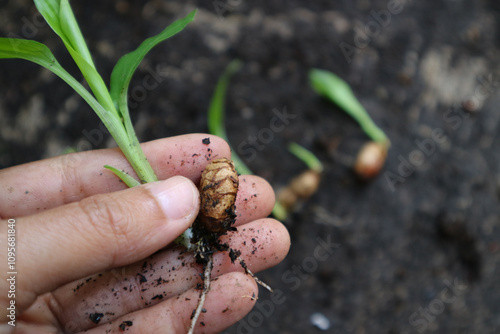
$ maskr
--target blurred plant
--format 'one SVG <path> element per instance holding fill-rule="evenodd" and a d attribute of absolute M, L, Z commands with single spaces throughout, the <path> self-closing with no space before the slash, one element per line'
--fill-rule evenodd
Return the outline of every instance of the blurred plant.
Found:
<path fill-rule="evenodd" d="M 311 197 L 317 190 L 319 186 L 323 169 L 323 165 L 315 155 L 310 151 L 296 143 L 292 142 L 288 147 L 289 151 L 306 164 L 310 168 L 292 179 L 289 184 L 278 192 L 277 200 L 285 210 L 279 214 L 283 215 L 281 219 L 285 219 L 289 212 L 293 211 L 297 205 Z"/>
<path fill-rule="evenodd" d="M 348 84 L 343 80 L 334 74 L 328 71 L 317 69 L 312 69 L 309 73 L 309 78 L 312 86 L 316 93 L 327 98 L 336 104 L 357 121 L 363 130 L 372 140 L 364 145 L 360 150 L 357 156 L 356 161 L 353 167 L 357 175 L 364 179 L 370 179 L 378 175 L 384 164 L 387 156 L 387 152 L 390 146 L 390 141 L 386 135 L 373 121 L 365 109 L 357 99 Z"/>

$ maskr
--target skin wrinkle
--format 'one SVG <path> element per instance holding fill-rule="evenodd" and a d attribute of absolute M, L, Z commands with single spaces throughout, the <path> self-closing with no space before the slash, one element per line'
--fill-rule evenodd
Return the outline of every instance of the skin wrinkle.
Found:
<path fill-rule="evenodd" d="M 96 194 L 97 193 L 87 186 L 87 184 L 94 184 L 82 178 L 82 175 L 88 177 L 89 173 L 79 173 L 80 169 L 85 167 L 85 163 L 74 164 L 73 158 L 76 153 L 72 153 L 58 157 L 59 161 L 53 162 L 58 166 L 61 183 L 62 194 L 63 200 L 62 204 L 72 203 Z M 98 191 L 101 193 L 109 193 L 120 190 L 112 186 L 113 182 L 117 183 L 120 182 L 119 178 L 113 174 L 112 177 L 96 178 L 98 176 L 104 175 L 105 172 L 111 172 L 101 166 L 95 171 L 96 175 L 90 175 L 94 182 L 99 182 L 106 184 L 105 188 Z M 135 176 L 135 172 L 128 168 L 128 163 L 125 167 L 115 161 L 114 166 L 119 169 L 129 173 L 133 176 Z M 85 159 L 80 157 L 80 161 L 85 161 Z M 120 189 L 126 189 L 126 187 L 124 186 Z"/>
<path fill-rule="evenodd" d="M 49 292 L 46 296 L 44 302 L 48 309 L 50 311 L 53 318 L 57 322 L 53 325 L 56 327 L 61 331 L 64 327 L 60 317 L 61 313 L 61 308 L 62 310 L 61 304 L 58 299 L 58 298 L 55 297 L 53 293 Z"/>
<path fill-rule="evenodd" d="M 78 203 L 78 207 L 86 216 L 85 222 L 93 227 L 97 234 L 100 235 L 100 240 L 105 240 L 109 245 L 110 239 L 107 235 L 112 235 L 114 241 L 114 245 L 111 249 L 112 254 L 109 253 L 109 247 L 107 245 L 109 262 L 107 265 L 110 267 L 115 267 L 119 261 L 118 260 L 124 248 L 128 248 L 129 240 L 127 236 L 130 230 L 130 222 L 126 215 L 123 214 L 123 206 L 115 199 L 110 195 L 104 206 L 100 199 L 106 195 L 96 195 L 91 197 L 86 198 Z M 93 235 L 92 232 L 87 234 Z"/>
<path fill-rule="evenodd" d="M 73 154 L 69 154 L 67 155 L 63 155 L 59 157 L 60 162 L 56 161 L 54 163 L 58 168 L 58 175 L 60 176 L 59 180 L 61 185 L 62 194 L 61 198 L 63 198 L 62 205 L 70 203 L 77 201 L 80 197 L 80 195 L 71 190 L 76 189 L 84 189 L 84 186 L 82 186 L 81 179 L 77 172 L 77 168 L 73 167 L 72 162 Z"/>

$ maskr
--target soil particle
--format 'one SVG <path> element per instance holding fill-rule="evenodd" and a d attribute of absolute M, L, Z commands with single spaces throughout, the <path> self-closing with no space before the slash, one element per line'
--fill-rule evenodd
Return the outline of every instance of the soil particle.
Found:
<path fill-rule="evenodd" d="M 84 284 L 84 282 L 83 282 L 79 284 L 73 289 L 73 292 L 75 292 L 81 288 Z"/>
<path fill-rule="evenodd" d="M 103 313 L 92 313 L 89 315 L 89 319 L 94 323 L 98 325 L 104 315 Z"/>
<path fill-rule="evenodd" d="M 143 275 L 141 273 L 137 273 L 137 277 L 138 275 L 140 279 L 139 280 L 139 281 L 141 284 L 147 282 L 147 278 Z"/>
<path fill-rule="evenodd" d="M 129 327 L 133 326 L 133 322 L 131 321 L 124 321 L 119 325 L 119 329 L 122 331 L 128 330 L 127 326 L 128 327 Z"/>

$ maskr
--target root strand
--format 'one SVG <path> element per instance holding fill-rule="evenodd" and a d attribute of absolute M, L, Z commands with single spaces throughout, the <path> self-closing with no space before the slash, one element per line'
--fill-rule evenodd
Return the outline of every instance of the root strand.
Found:
<path fill-rule="evenodd" d="M 204 283 L 202 291 L 200 294 L 200 296 L 196 310 L 192 318 L 191 325 L 188 334 L 193 334 L 199 317 L 202 312 L 205 300 L 207 295 L 210 288 L 211 276 L 211 271 L 213 268 L 213 256 L 211 253 L 208 257 L 208 261 L 205 267 L 204 272 Z"/>
<path fill-rule="evenodd" d="M 241 265 L 245 270 L 246 274 L 252 277 L 255 281 L 257 283 L 272 293 L 273 291 L 271 287 L 262 281 L 250 271 L 243 259 L 240 257 L 238 257 L 238 261 L 239 260 Z"/>

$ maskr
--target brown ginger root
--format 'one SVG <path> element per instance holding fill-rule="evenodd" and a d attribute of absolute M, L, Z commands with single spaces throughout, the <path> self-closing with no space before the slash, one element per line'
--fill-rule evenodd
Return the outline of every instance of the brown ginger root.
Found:
<path fill-rule="evenodd" d="M 316 192 L 318 188 L 320 183 L 321 177 L 320 173 L 314 170 L 306 170 L 291 180 L 289 184 L 279 192 L 278 197 L 278 201 L 288 212 L 292 211 L 299 201 L 305 200 L 311 196 Z"/>
<path fill-rule="evenodd" d="M 198 218 L 200 222 L 207 231 L 219 234 L 224 234 L 234 222 L 235 217 L 234 206 L 239 184 L 238 176 L 233 162 L 224 158 L 212 161 L 205 169 L 202 174 L 199 188 L 200 192 L 200 210 Z"/>
<path fill-rule="evenodd" d="M 374 178 L 379 174 L 383 167 L 385 163 L 388 151 L 388 144 L 384 143 L 374 142 L 372 141 L 367 143 L 363 146 L 359 152 L 354 166 L 354 170 L 357 175 L 364 180 L 368 180 Z"/>
<path fill-rule="evenodd" d="M 199 187 L 200 195 L 200 211 L 193 225 L 193 238 L 191 242 L 194 244 L 196 261 L 203 265 L 203 288 L 200 293 L 200 297 L 197 308 L 194 310 L 188 334 L 193 333 L 195 327 L 199 316 L 200 316 L 206 296 L 209 290 L 211 277 L 210 273 L 213 266 L 213 254 L 217 251 L 229 251 L 229 255 L 232 262 L 238 260 L 247 274 L 254 278 L 257 283 L 271 291 L 270 287 L 258 279 L 248 268 L 243 260 L 240 256 L 240 251 L 231 249 L 227 243 L 221 243 L 218 238 L 230 231 L 235 231 L 234 223 L 236 218 L 235 209 L 235 204 L 239 183 L 238 175 L 235 169 L 234 162 L 225 158 L 214 160 L 206 167 L 202 174 Z"/>

